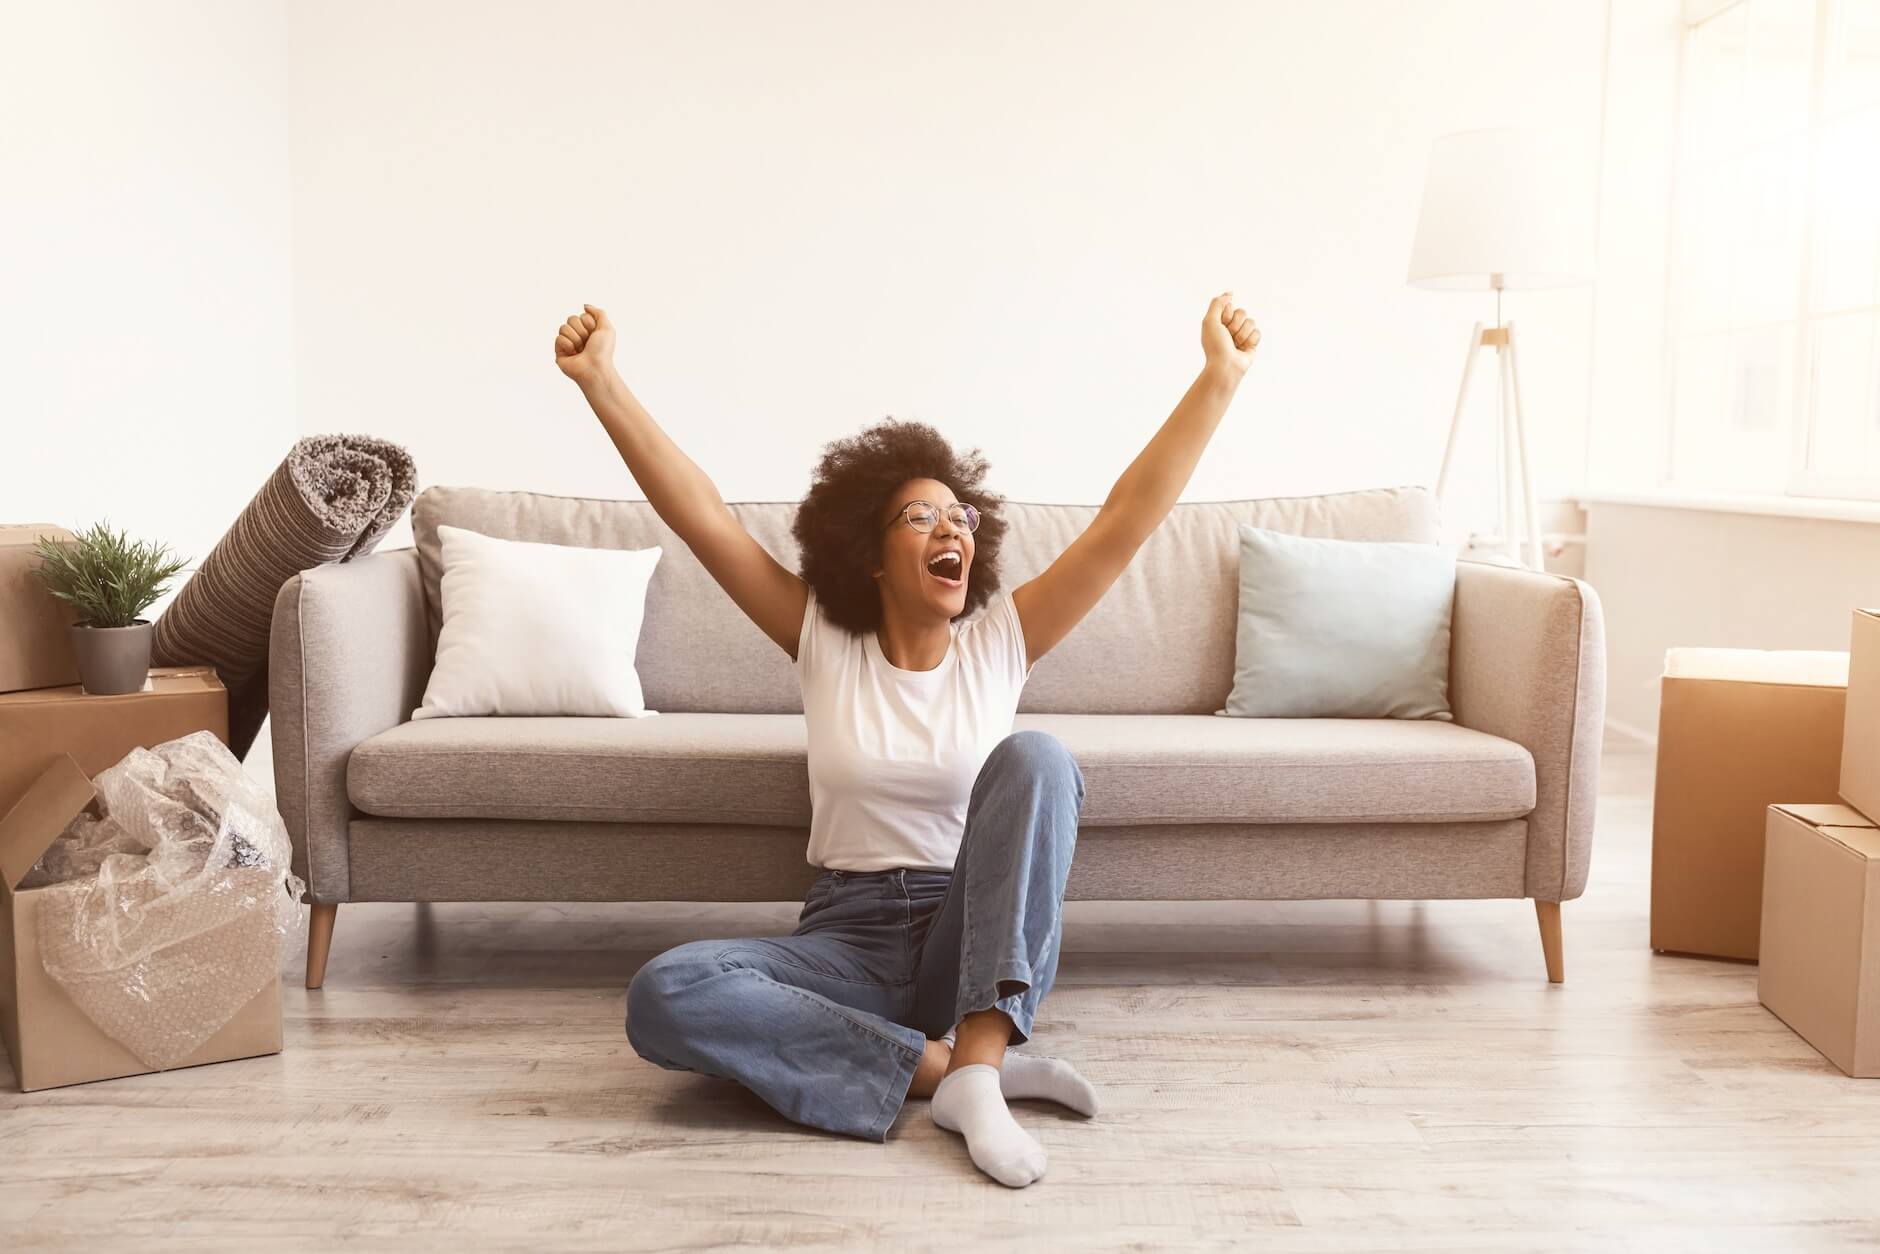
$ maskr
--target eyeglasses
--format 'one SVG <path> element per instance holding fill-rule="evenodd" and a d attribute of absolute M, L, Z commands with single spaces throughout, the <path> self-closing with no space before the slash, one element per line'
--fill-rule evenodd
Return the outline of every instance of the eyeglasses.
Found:
<path fill-rule="evenodd" d="M 937 526 L 940 510 L 935 504 L 922 500 L 908 502 L 883 530 L 887 530 L 904 519 L 916 532 L 929 533 Z M 976 531 L 980 521 L 980 513 L 970 504 L 956 503 L 946 509 L 946 515 L 956 528 L 969 532 Z"/>

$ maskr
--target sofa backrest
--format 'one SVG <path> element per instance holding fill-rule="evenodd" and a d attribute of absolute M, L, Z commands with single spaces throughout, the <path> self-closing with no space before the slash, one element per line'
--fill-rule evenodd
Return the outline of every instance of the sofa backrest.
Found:
<path fill-rule="evenodd" d="M 1238 523 L 1322 538 L 1436 543 L 1439 535 L 1436 504 L 1426 488 L 1403 487 L 1317 496 L 1178 504 L 1091 613 L 1034 670 L 1021 700 L 1020 711 L 1067 713 L 1210 713 L 1222 707 L 1232 686 L 1238 586 Z M 636 661 L 648 707 L 661 711 L 801 713 L 800 693 L 790 659 L 749 621 L 647 503 L 438 485 L 424 490 L 413 504 L 413 526 L 434 647 L 441 624 L 439 524 L 452 525 L 496 537 L 588 547 L 664 549 L 651 583 Z M 1094 519 L 1098 506 L 1007 502 L 1003 571 L 1005 588 L 1015 588 L 1044 570 Z M 798 569 L 798 549 L 790 531 L 796 502 L 754 502 L 728 506 L 749 532 L 788 569 Z"/>

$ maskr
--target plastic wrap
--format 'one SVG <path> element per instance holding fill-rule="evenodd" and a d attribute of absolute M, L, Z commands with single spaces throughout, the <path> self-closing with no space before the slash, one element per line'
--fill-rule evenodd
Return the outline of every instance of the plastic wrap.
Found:
<path fill-rule="evenodd" d="M 101 815 L 81 814 L 49 848 L 20 888 L 45 888 L 39 911 L 41 949 L 47 972 L 100 1028 L 154 1070 L 185 1060 L 279 974 L 286 946 L 305 924 L 299 900 L 305 886 L 291 871 L 291 841 L 269 792 L 249 777 L 232 754 L 213 733 L 200 732 L 132 753 L 94 779 Z"/>

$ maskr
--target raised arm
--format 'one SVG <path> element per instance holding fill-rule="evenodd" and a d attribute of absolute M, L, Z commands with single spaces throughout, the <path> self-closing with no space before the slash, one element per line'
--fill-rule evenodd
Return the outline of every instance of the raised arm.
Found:
<path fill-rule="evenodd" d="M 709 477 L 666 435 L 622 380 L 613 363 L 614 329 L 604 310 L 586 304 L 582 313 L 571 316 L 559 329 L 554 341 L 557 367 L 577 383 L 657 515 L 668 525 L 745 614 L 794 660 L 807 604 L 807 585 L 759 544 L 729 510 Z"/>
<path fill-rule="evenodd" d="M 1088 528 L 1038 576 L 1012 593 L 1025 634 L 1029 662 L 1035 662 L 1063 639 L 1094 606 L 1177 502 L 1249 365 L 1260 337 L 1255 323 L 1226 292 L 1211 301 L 1201 327 L 1205 365 L 1166 421 L 1118 480 Z"/>

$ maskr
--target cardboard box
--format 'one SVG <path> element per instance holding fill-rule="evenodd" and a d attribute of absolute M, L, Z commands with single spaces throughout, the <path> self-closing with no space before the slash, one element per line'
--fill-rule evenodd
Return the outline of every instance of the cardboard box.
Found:
<path fill-rule="evenodd" d="M 72 757 L 62 754 L 31 785 L 0 822 L 0 1027 L 23 1092 L 149 1072 L 135 1055 L 99 1030 L 47 973 L 39 952 L 38 908 L 54 887 L 19 891 L 17 886 L 48 846 L 97 795 L 89 778 Z M 178 1065 L 189 1066 L 279 1052 L 282 1047 L 281 985 L 278 977 L 240 1009 L 232 1019 Z"/>
<path fill-rule="evenodd" d="M 1854 1077 L 1880 1077 L 1880 827 L 1851 806 L 1831 805 L 1773 805 L 1768 813 L 1759 995 L 1761 1002 L 1843 1071 Z"/>
<path fill-rule="evenodd" d="M 209 730 L 227 743 L 227 694 L 212 667 L 154 668 L 143 692 L 115 695 L 86 694 L 79 685 L 0 694 L 0 813 L 11 807 L 34 779 L 63 754 L 72 756 L 87 776 L 93 776 L 122 759 L 133 747 L 148 747 L 198 730 Z"/>
<path fill-rule="evenodd" d="M 0 693 L 78 683 L 79 676 L 67 628 L 78 618 L 74 607 L 50 594 L 34 573 L 40 562 L 35 546 L 41 535 L 71 542 L 71 532 L 51 524 L 0 524 Z"/>
<path fill-rule="evenodd" d="M 1880 609 L 1855 610 L 1851 633 L 1848 690 L 1838 793 L 1844 801 L 1870 818 L 1880 819 Z"/>
<path fill-rule="evenodd" d="M 1653 950 L 1746 960 L 1758 958 L 1767 807 L 1775 803 L 1837 803 L 1846 694 L 1847 653 L 1674 648 L 1668 651 L 1662 681 L 1653 826 L 1650 943 Z"/>

